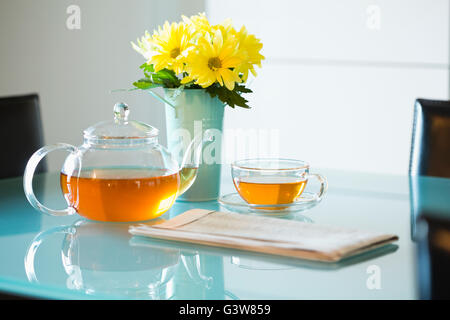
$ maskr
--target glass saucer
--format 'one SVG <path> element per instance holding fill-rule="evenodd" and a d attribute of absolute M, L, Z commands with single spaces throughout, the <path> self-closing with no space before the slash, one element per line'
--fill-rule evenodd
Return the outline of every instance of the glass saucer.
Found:
<path fill-rule="evenodd" d="M 266 215 L 283 215 L 295 212 L 301 212 L 313 208 L 321 202 L 322 198 L 317 197 L 315 193 L 303 192 L 302 194 L 295 202 L 288 204 L 264 205 L 250 204 L 241 198 L 239 194 L 235 192 L 221 196 L 218 201 L 221 205 L 230 210 L 241 213 L 258 213 Z"/>

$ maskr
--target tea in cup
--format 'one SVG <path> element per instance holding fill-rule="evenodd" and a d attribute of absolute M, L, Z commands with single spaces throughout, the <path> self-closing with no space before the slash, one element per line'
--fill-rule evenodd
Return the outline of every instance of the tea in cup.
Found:
<path fill-rule="evenodd" d="M 279 159 L 248 159 L 234 162 L 231 166 L 233 182 L 240 196 L 248 203 L 254 205 L 271 205 L 290 204 L 295 202 L 302 194 L 310 178 L 314 177 L 318 179 L 321 185 L 320 189 L 315 198 L 320 200 L 327 188 L 327 182 L 326 178 L 319 174 L 309 173 L 310 168 L 309 164 L 301 160 Z"/>

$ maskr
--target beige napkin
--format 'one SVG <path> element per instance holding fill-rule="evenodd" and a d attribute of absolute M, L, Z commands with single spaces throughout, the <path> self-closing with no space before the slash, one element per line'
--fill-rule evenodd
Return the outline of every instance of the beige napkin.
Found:
<path fill-rule="evenodd" d="M 148 225 L 142 224 L 130 227 L 129 232 L 134 235 L 145 236 L 168 240 L 173 240 L 222 247 L 239 249 L 277 255 L 293 257 L 311 260 L 335 262 L 340 260 L 384 245 L 399 239 L 396 235 L 388 234 L 371 233 L 358 230 L 341 228 L 301 222 L 297 221 L 233 213 L 229 213 L 200 209 L 192 209 L 174 218 L 157 225 Z"/>

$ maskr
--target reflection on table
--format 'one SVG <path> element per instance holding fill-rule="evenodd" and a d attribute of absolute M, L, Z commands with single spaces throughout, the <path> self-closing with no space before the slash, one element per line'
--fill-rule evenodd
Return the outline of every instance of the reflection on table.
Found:
<path fill-rule="evenodd" d="M 421 176 L 410 176 L 411 226 L 411 238 L 418 243 L 417 249 L 418 255 L 418 273 L 420 294 L 420 298 L 427 299 L 450 299 L 450 275 L 448 271 L 450 268 L 450 179 L 446 178 L 442 178 Z"/>

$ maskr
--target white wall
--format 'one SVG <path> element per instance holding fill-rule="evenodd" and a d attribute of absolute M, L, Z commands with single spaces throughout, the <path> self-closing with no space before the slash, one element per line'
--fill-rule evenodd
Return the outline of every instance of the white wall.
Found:
<path fill-rule="evenodd" d="M 216 1 L 208 0 L 206 6 L 209 17 L 215 24 L 231 16 L 237 28 L 243 24 L 264 43 L 263 53 L 267 58 L 251 86 L 255 93 L 248 95 L 253 110 L 227 110 L 225 127 L 229 130 L 240 128 L 258 128 L 278 130 L 280 156 L 308 160 L 313 166 L 380 173 L 406 174 L 408 165 L 414 99 L 418 97 L 442 99 L 449 99 L 449 29 L 449 0 L 394 0 L 390 1 L 372 0 L 279 0 L 275 1 L 241 0 Z M 238 153 L 235 158 L 244 156 Z"/>
<path fill-rule="evenodd" d="M 232 17 L 237 27 L 244 24 L 264 42 L 263 54 L 268 58 L 251 86 L 255 93 L 248 95 L 252 110 L 226 109 L 225 129 L 260 129 L 280 140 L 279 156 L 306 159 L 316 166 L 351 170 L 405 174 L 408 164 L 413 102 L 416 97 L 449 99 L 449 0 L 338 0 L 276 0 L 207 0 L 206 11 L 213 23 Z M 125 100 L 131 107 L 133 118 L 145 121 L 161 129 L 163 143 L 165 139 L 164 112 L 162 105 L 144 93 L 110 93 L 111 89 L 131 87 L 131 83 L 141 75 L 138 67 L 144 60 L 131 49 L 129 42 L 167 20 L 178 20 L 181 13 L 189 15 L 205 10 L 204 0 L 136 0 L 132 1 L 112 0 L 2 0 L 0 6 L 0 96 L 33 92 L 40 93 L 46 143 L 66 142 L 78 145 L 82 140 L 82 130 L 94 123 L 110 118 L 113 103 Z M 67 8 L 72 3 L 81 7 L 81 30 L 66 29 Z M 51 170 L 59 170 L 62 156 L 49 158 Z M 374 16 L 374 10 L 380 12 L 379 29 Z M 230 154 L 234 158 L 240 158 L 239 154 Z"/>
<path fill-rule="evenodd" d="M 163 106 L 148 95 L 140 92 L 124 93 L 109 93 L 112 89 L 131 88 L 131 83 L 142 76 L 138 67 L 145 61 L 131 47 L 130 42 L 141 36 L 147 28 L 151 33 L 157 25 L 163 24 L 165 20 L 178 21 L 181 14 L 192 15 L 204 10 L 203 0 L 188 1 L 178 0 L 135 0 L 131 1 L 115 0 L 1 0 L 0 8 L 0 96 L 36 92 L 40 95 L 45 143 L 65 142 L 77 145 L 82 143 L 82 130 L 99 121 L 112 119 L 112 106 L 118 101 L 127 102 L 131 108 L 131 117 L 147 122 L 159 128 L 165 141 L 164 111 Z M 81 30 L 69 30 L 66 26 L 66 21 L 69 16 L 66 12 L 67 6 L 74 4 L 81 8 Z M 51 170 L 60 170 L 63 154 L 49 157 Z"/>

